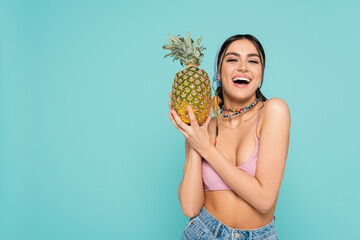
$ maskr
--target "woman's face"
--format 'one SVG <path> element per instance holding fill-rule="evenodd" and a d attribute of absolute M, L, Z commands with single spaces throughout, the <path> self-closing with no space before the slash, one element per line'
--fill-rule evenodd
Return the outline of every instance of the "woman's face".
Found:
<path fill-rule="evenodd" d="M 260 84 L 262 75 L 262 67 L 260 59 L 260 56 L 252 42 L 246 39 L 240 39 L 242 40 L 237 40 L 231 43 L 223 57 L 223 62 L 221 72 L 221 78 L 224 94 L 225 103 L 229 101 L 253 101 L 256 90 Z M 242 82 L 247 79 L 248 85 Z"/>

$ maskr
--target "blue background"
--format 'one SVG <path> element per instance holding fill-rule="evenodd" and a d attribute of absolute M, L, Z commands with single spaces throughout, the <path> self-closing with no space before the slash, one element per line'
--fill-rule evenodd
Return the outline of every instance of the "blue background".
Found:
<path fill-rule="evenodd" d="M 279 239 L 303 240 L 308 239 L 358 239 L 360 193 L 358 185 L 360 179 L 358 103 L 360 54 L 359 10 L 360 4 L 356 1 L 269 1 L 144 1 L 14 1 L 0 0 L 0 239 L 8 240 L 37 239 L 67 240 L 92 239 L 179 239 L 189 218 L 182 213 L 178 195 L 184 160 L 184 139 L 168 119 L 168 96 L 175 73 L 182 69 L 179 63 L 163 57 L 167 52 L 162 49 L 169 34 L 186 36 L 188 30 L 195 39 L 202 36 L 202 43 L 207 49 L 201 66 L 212 76 L 215 53 L 224 40 L 232 35 L 250 33 L 257 37 L 263 45 L 266 55 L 265 77 L 262 91 L 267 98 L 280 97 L 288 103 L 292 118 L 290 147 L 283 181 L 275 214 Z"/>

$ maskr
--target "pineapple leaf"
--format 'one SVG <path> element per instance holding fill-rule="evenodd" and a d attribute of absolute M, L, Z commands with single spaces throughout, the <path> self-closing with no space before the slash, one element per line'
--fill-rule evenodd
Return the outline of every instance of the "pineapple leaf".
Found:
<path fill-rule="evenodd" d="M 191 40 L 189 32 L 188 32 L 186 40 L 186 45 L 189 47 L 191 44 Z"/>
<path fill-rule="evenodd" d="M 176 40 L 170 33 L 169 35 L 174 42 L 176 42 Z"/>
<path fill-rule="evenodd" d="M 201 57 L 203 57 L 202 51 L 207 49 L 200 45 L 202 39 L 201 37 L 194 42 L 194 40 L 190 38 L 190 34 L 188 31 L 186 38 L 186 39 L 180 35 L 179 35 L 175 37 L 170 34 L 169 33 L 170 39 L 166 39 L 168 40 L 170 44 L 164 44 L 163 49 L 171 50 L 170 51 L 170 53 L 166 54 L 164 58 L 169 56 L 173 57 L 173 61 L 178 60 L 180 60 L 180 64 L 184 67 L 184 64 L 195 63 L 200 63 Z M 195 47 L 194 45 L 195 42 Z"/>
<path fill-rule="evenodd" d="M 179 41 L 180 42 L 184 43 L 185 41 L 185 39 L 180 35 L 178 35 Z"/>
<path fill-rule="evenodd" d="M 169 53 L 165 55 L 164 58 L 169 57 L 167 56 L 172 56 L 172 53 Z"/>
<path fill-rule="evenodd" d="M 185 61 L 188 60 L 184 57 L 180 56 L 177 57 L 180 59 Z"/>
<path fill-rule="evenodd" d="M 196 41 L 195 46 L 196 49 L 199 48 L 200 43 L 202 39 L 202 37 L 201 37 Z"/>
<path fill-rule="evenodd" d="M 163 46 L 163 49 L 167 49 L 171 50 L 173 47 L 171 44 L 167 44 Z"/>
<path fill-rule="evenodd" d="M 181 47 L 182 51 L 186 52 L 186 46 L 185 45 L 181 45 Z"/>
<path fill-rule="evenodd" d="M 186 54 L 191 55 L 192 51 L 193 50 L 189 47 L 187 47 L 186 50 Z"/>
<path fill-rule="evenodd" d="M 202 46 L 198 49 L 200 49 L 200 51 L 202 51 L 206 50 L 206 48 Z"/>

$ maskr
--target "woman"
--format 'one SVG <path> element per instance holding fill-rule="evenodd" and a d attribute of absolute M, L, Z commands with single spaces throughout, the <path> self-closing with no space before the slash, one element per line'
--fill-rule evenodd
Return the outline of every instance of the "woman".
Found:
<path fill-rule="evenodd" d="M 259 41 L 251 35 L 234 35 L 227 39 L 220 48 L 215 64 L 216 68 L 215 75 L 217 86 L 216 93 L 213 99 L 213 109 L 216 117 L 211 118 L 211 112 L 206 122 L 202 126 L 198 125 L 191 107 L 187 108 L 191 121 L 190 126 L 182 122 L 176 112 L 170 108 L 169 116 L 174 125 L 185 137 L 185 161 L 183 177 L 179 189 L 179 197 L 184 214 L 190 218 L 181 239 L 278 239 L 275 228 L 275 211 L 278 195 L 284 172 L 289 143 L 290 122 L 291 122 L 289 109 L 285 101 L 279 98 L 272 98 L 268 100 L 263 96 L 260 90 L 263 80 L 265 64 L 265 53 Z"/>

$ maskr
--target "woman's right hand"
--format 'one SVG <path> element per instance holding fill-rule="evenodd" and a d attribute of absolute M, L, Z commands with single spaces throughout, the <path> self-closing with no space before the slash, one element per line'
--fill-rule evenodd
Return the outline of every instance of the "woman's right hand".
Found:
<path fill-rule="evenodd" d="M 192 109 L 191 104 L 187 105 L 187 110 L 189 114 L 190 122 L 190 126 L 182 121 L 179 116 L 175 110 L 171 108 L 171 102 L 170 100 L 169 105 L 170 112 L 169 116 L 171 120 L 174 125 L 184 136 L 188 142 L 196 151 L 202 155 L 207 153 L 211 149 L 212 145 L 210 141 L 208 130 L 208 126 L 210 122 L 211 118 L 211 109 L 209 112 L 208 118 L 204 124 L 200 126 L 199 125 L 195 116 L 195 114 Z M 171 94 L 168 95 L 171 97 Z"/>
<path fill-rule="evenodd" d="M 195 155 L 199 155 L 199 157 L 201 157 L 199 153 L 191 146 L 191 143 L 190 145 L 186 138 L 185 137 L 185 151 L 188 153 L 194 154 Z M 172 94 L 170 93 L 169 93 L 170 101 L 168 102 L 169 106 L 169 110 L 173 109 L 172 108 L 171 103 Z"/>

